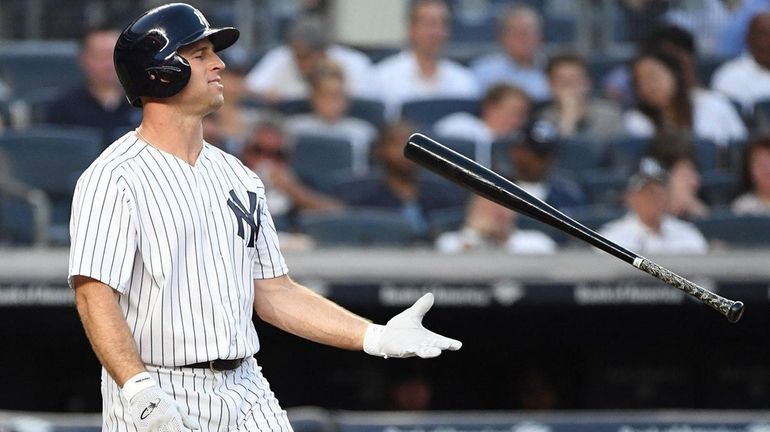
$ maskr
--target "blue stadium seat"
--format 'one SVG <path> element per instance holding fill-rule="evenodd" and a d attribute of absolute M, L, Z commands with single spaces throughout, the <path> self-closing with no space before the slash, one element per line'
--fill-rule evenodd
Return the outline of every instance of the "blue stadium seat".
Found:
<path fill-rule="evenodd" d="M 315 187 L 328 183 L 330 176 L 335 172 L 352 168 L 352 149 L 348 140 L 312 135 L 299 135 L 296 140 L 293 153 L 291 157 L 291 164 L 301 178 Z"/>
<path fill-rule="evenodd" d="M 466 207 L 458 207 L 448 209 L 434 210 L 427 215 L 431 233 L 434 237 L 444 232 L 459 230 L 463 225 L 466 214 Z"/>
<path fill-rule="evenodd" d="M 30 124 L 41 124 L 47 121 L 51 105 L 62 97 L 66 90 L 61 88 L 53 87 L 46 87 L 30 91 L 23 97 L 23 102 L 28 112 Z"/>
<path fill-rule="evenodd" d="M 650 138 L 641 137 L 621 136 L 609 140 L 609 149 L 614 167 L 632 172 L 635 170 L 643 156 L 647 153 L 650 143 Z"/>
<path fill-rule="evenodd" d="M 475 142 L 467 139 L 450 136 L 434 135 L 432 138 L 447 147 L 463 155 L 464 156 L 475 160 L 476 146 Z"/>
<path fill-rule="evenodd" d="M 546 15 L 544 18 L 544 42 L 549 43 L 566 44 L 575 42 L 577 35 L 577 25 L 576 21 L 573 17 L 565 16 L 556 16 Z"/>
<path fill-rule="evenodd" d="M 14 98 L 25 98 L 28 93 L 46 87 L 53 87 L 64 89 L 71 87 L 83 82 L 83 75 L 77 63 L 77 54 L 74 46 L 52 46 L 41 44 L 29 44 L 27 46 L 18 43 L 18 46 L 9 46 L 4 49 L 0 49 L 0 76 L 12 89 Z"/>
<path fill-rule="evenodd" d="M 8 197 L 0 193 L 0 245 L 4 243 L 14 245 L 31 245 L 34 241 L 34 222 L 31 208 L 25 203 L 19 200 Z"/>
<path fill-rule="evenodd" d="M 366 121 L 378 128 L 382 127 L 385 123 L 385 109 L 384 104 L 380 101 L 367 99 L 355 98 L 350 101 L 348 112 L 349 117 L 359 118 Z"/>
<path fill-rule="evenodd" d="M 770 247 L 770 217 L 766 216 L 738 216 L 728 213 L 718 213 L 702 219 L 696 220 L 695 224 L 708 240 L 713 242 L 724 243 L 732 247 L 761 247 L 765 248 Z"/>
<path fill-rule="evenodd" d="M 434 99 L 424 99 L 405 102 L 402 107 L 401 117 L 412 122 L 421 127 L 426 128 L 430 128 L 440 119 L 450 114 L 457 112 L 466 112 L 475 115 L 479 115 L 481 106 L 479 101 L 475 99 L 457 98 L 436 98 Z"/>
<path fill-rule="evenodd" d="M 613 206 L 621 206 L 623 196 L 628 180 L 628 173 L 621 170 L 613 170 L 597 169 L 599 170 L 586 171 L 581 174 L 580 178 L 580 182 L 589 197 L 589 201 L 594 204 L 601 204 Z"/>
<path fill-rule="evenodd" d="M 770 130 L 770 99 L 762 99 L 755 102 L 752 112 L 752 123 L 753 127 L 765 131 Z"/>
<path fill-rule="evenodd" d="M 603 152 L 589 141 L 584 139 L 574 138 L 563 140 L 559 146 L 554 166 L 566 171 L 573 176 L 578 176 L 584 172 L 599 168 L 603 157 Z"/>
<path fill-rule="evenodd" d="M 697 164 L 700 171 L 705 172 L 713 170 L 717 168 L 718 152 L 716 144 L 712 141 L 704 138 L 697 138 L 694 142 Z"/>
<path fill-rule="evenodd" d="M 0 146 L 12 163 L 14 176 L 23 182 L 47 193 L 53 205 L 53 214 L 52 219 L 55 226 L 66 226 L 69 220 L 72 195 L 74 188 L 74 180 L 94 161 L 101 151 L 101 137 L 98 131 L 87 128 L 55 128 L 51 127 L 31 130 L 23 132 L 11 132 L 0 136 Z M 53 238 L 54 241 L 64 241 L 64 238 Z"/>
<path fill-rule="evenodd" d="M 399 212 L 374 209 L 356 209 L 337 214 L 306 214 L 301 216 L 299 223 L 302 231 L 307 234 L 321 246 L 405 246 L 410 244 L 418 237 L 411 226 Z"/>
<path fill-rule="evenodd" d="M 285 115 L 288 116 L 296 114 L 307 113 L 312 111 L 312 107 L 308 99 L 294 99 L 290 100 L 285 100 L 277 102 L 274 106 L 276 110 Z"/>
<path fill-rule="evenodd" d="M 706 171 L 701 176 L 701 190 L 700 194 L 709 206 L 719 207 L 728 206 L 737 193 L 739 179 L 735 172 L 713 171 Z"/>

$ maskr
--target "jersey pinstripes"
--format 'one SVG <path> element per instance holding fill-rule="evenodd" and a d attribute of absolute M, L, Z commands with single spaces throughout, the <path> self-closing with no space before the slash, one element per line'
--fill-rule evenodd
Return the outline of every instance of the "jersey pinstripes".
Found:
<path fill-rule="evenodd" d="M 131 132 L 114 143 L 82 175 L 76 187 L 71 224 L 70 276 L 83 275 L 102 281 L 122 294 L 119 301 L 145 364 L 170 367 L 210 360 L 244 358 L 258 352 L 259 342 L 252 321 L 253 279 L 278 277 L 288 272 L 278 245 L 276 231 L 265 203 L 264 187 L 259 179 L 236 159 L 206 144 L 193 167 L 149 145 Z M 256 238 L 250 248 L 249 239 L 256 227 Z M 239 217 L 233 206 L 246 210 Z M 250 198 L 255 204 L 250 214 Z"/>

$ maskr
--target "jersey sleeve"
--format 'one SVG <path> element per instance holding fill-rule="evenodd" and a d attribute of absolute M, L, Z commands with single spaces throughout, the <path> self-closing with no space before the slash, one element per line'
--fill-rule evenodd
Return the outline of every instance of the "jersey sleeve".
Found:
<path fill-rule="evenodd" d="M 135 228 L 135 218 L 132 214 L 132 202 L 123 179 L 103 171 L 89 170 L 79 180 L 74 194 L 70 227 L 71 242 L 68 281 L 72 287 L 72 277 L 79 275 L 88 277 L 99 281 L 122 293 L 126 291 L 130 281 L 137 248 L 137 232 Z"/>
<path fill-rule="evenodd" d="M 269 211 L 264 195 L 261 200 L 260 211 L 259 233 L 256 240 L 256 245 L 255 257 L 253 265 L 253 279 L 268 279 L 278 277 L 288 273 L 288 268 L 281 253 L 276 229 Z"/>

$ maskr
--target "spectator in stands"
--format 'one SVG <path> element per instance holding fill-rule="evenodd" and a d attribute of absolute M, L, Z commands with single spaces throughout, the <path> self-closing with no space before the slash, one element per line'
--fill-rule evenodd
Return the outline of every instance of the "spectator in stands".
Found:
<path fill-rule="evenodd" d="M 110 27 L 95 27 L 87 31 L 81 41 L 79 60 L 85 79 L 85 83 L 68 91 L 52 103 L 46 116 L 48 123 L 90 127 L 100 129 L 106 146 L 118 136 L 139 125 L 141 111 L 132 108 L 126 98 L 114 68 L 113 51 L 121 30 Z"/>
<path fill-rule="evenodd" d="M 432 211 L 463 206 L 465 202 L 465 195 L 457 188 L 446 182 L 419 175 L 418 167 L 403 155 L 403 148 L 410 135 L 416 131 L 413 125 L 403 122 L 386 125 L 382 130 L 373 150 L 374 160 L 381 165 L 383 171 L 381 176 L 373 176 L 374 181 L 362 183 L 360 187 L 345 188 L 339 192 L 339 196 L 348 204 L 352 206 L 381 208 L 400 211 L 418 233 L 427 236 L 429 228 L 429 215 Z"/>
<path fill-rule="evenodd" d="M 487 90 L 483 99 L 480 118 L 469 113 L 461 112 L 451 114 L 439 120 L 434 126 L 435 132 L 440 135 L 462 138 L 474 141 L 476 145 L 475 160 L 485 166 L 491 166 L 491 151 L 492 143 L 517 132 L 528 122 L 531 103 L 529 98 L 523 90 L 508 84 L 501 83 L 494 85 Z"/>
<path fill-rule="evenodd" d="M 746 113 L 752 112 L 754 105 L 757 101 L 770 98 L 770 11 L 759 13 L 751 20 L 746 37 L 748 52 L 733 60 L 727 62 L 720 67 L 715 73 L 712 80 L 712 88 L 724 94 L 728 97 L 740 103 Z"/>
<path fill-rule="evenodd" d="M 409 100 L 448 97 L 467 98 L 475 98 L 479 96 L 478 84 L 470 71 L 456 62 L 442 57 L 442 51 L 449 34 L 449 10 L 444 0 L 415 0 L 411 6 L 409 18 L 409 48 L 384 59 L 375 66 L 375 75 L 376 87 L 382 91 L 382 98 L 386 105 L 388 117 L 392 119 L 398 116 L 401 104 Z"/>
<path fill-rule="evenodd" d="M 241 158 L 245 166 L 253 170 L 265 184 L 267 202 L 279 230 L 284 230 L 293 228 L 295 218 L 299 212 L 327 212 L 340 210 L 343 206 L 335 199 L 318 192 L 303 183 L 297 176 L 289 164 L 286 140 L 283 125 L 276 120 L 264 119 L 257 124 L 250 137 L 245 144 Z"/>
<path fill-rule="evenodd" d="M 770 137 L 765 135 L 753 138 L 747 144 L 744 155 L 740 195 L 732 204 L 732 211 L 739 215 L 770 215 Z"/>
<path fill-rule="evenodd" d="M 410 373 L 393 380 L 388 390 L 389 400 L 388 410 L 405 411 L 422 411 L 430 409 L 433 398 L 433 388 L 429 381 L 422 374 L 416 373 Z"/>
<path fill-rule="evenodd" d="M 731 140 L 745 139 L 746 129 L 741 119 L 732 107 L 719 98 L 714 98 L 707 92 L 695 91 L 689 87 L 680 62 L 674 57 L 662 51 L 643 53 L 632 62 L 633 85 L 637 101 L 637 108 L 626 113 L 624 121 L 627 132 L 634 136 L 650 137 L 656 134 L 671 132 L 677 133 L 688 132 L 698 137 L 708 139 L 723 147 L 727 146 Z"/>
<path fill-rule="evenodd" d="M 483 56 L 472 63 L 472 69 L 482 88 L 485 89 L 497 83 L 504 82 L 514 85 L 525 90 L 534 101 L 543 101 L 549 98 L 548 83 L 543 68 L 545 60 L 540 52 L 542 40 L 542 19 L 537 11 L 526 5 L 518 5 L 511 8 L 503 15 L 500 23 L 499 40 L 501 51 Z"/>
<path fill-rule="evenodd" d="M 552 239 L 542 232 L 531 230 L 520 230 L 516 228 L 516 213 L 494 202 L 478 196 L 473 196 L 470 201 L 462 230 L 443 233 L 436 239 L 435 246 L 438 251 L 446 253 L 454 253 L 475 250 L 502 250 L 516 254 L 546 254 L 555 252 L 556 244 Z"/>
<path fill-rule="evenodd" d="M 739 1 L 725 2 L 732 10 L 727 22 L 721 34 L 717 43 L 717 56 L 724 58 L 729 58 L 736 57 L 742 54 L 746 47 L 746 35 L 752 19 L 759 13 L 770 11 L 770 0 L 737 0 Z"/>
<path fill-rule="evenodd" d="M 349 101 L 345 86 L 345 79 L 343 71 L 337 63 L 331 60 L 326 60 L 319 63 L 310 75 L 312 113 L 295 115 L 289 118 L 286 123 L 287 132 L 295 136 L 303 134 L 328 136 L 345 139 L 350 142 L 352 148 L 353 162 L 353 169 L 356 174 L 364 174 L 368 171 L 370 147 L 377 134 L 376 128 L 371 124 L 363 120 L 346 116 Z"/>
<path fill-rule="evenodd" d="M 224 149 L 232 154 L 238 155 L 242 153 L 243 145 L 259 119 L 259 110 L 254 107 L 249 107 L 243 102 L 248 98 L 244 80 L 249 68 L 247 53 L 233 49 L 224 51 L 221 55 L 226 67 L 220 73 L 224 89 L 224 105 L 216 112 L 220 117 L 221 133 L 224 139 Z"/>
<path fill-rule="evenodd" d="M 561 138 L 584 137 L 597 146 L 603 147 L 608 138 L 623 134 L 622 117 L 620 108 L 611 102 L 591 97 L 591 82 L 585 60 L 580 55 L 564 54 L 552 57 L 549 61 L 546 69 L 552 100 L 540 113 L 540 117 L 549 120 L 557 126 Z"/>
<path fill-rule="evenodd" d="M 698 197 L 701 185 L 701 178 L 697 165 L 695 154 L 695 147 L 689 135 L 683 134 L 667 134 L 655 137 L 651 142 L 649 155 L 658 162 L 669 175 L 668 188 L 669 200 L 667 210 L 669 214 L 682 219 L 689 220 L 705 217 L 710 213 L 709 207 Z"/>
<path fill-rule="evenodd" d="M 702 254 L 707 252 L 708 246 L 704 237 L 691 223 L 680 220 L 667 213 L 669 197 L 667 186 L 668 176 L 661 166 L 651 158 L 644 158 L 640 164 L 639 170 L 628 181 L 625 198 L 628 213 L 621 219 L 607 223 L 599 230 L 600 234 L 622 246 L 638 253 L 667 253 Z"/>
<path fill-rule="evenodd" d="M 288 43 L 268 51 L 246 77 L 245 81 L 247 89 L 270 103 L 282 100 L 303 99 L 309 96 L 307 77 L 320 61 L 327 58 L 337 61 L 344 70 L 349 94 L 355 97 L 374 97 L 378 95 L 371 81 L 371 62 L 364 54 L 352 49 L 335 44 L 330 41 L 327 28 L 321 18 L 314 16 L 304 16 L 294 22 L 288 32 Z"/>
<path fill-rule="evenodd" d="M 537 120 L 526 127 L 523 133 L 514 138 L 510 151 L 511 160 L 514 171 L 514 179 L 519 186 L 537 198 L 543 200 L 552 206 L 561 209 L 585 205 L 587 201 L 586 195 L 578 185 L 565 176 L 552 170 L 555 155 L 558 153 L 559 137 L 555 126 L 546 120 Z"/>

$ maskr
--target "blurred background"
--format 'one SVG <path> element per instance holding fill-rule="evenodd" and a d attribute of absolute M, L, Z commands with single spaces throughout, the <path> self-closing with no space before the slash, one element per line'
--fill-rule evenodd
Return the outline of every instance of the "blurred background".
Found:
<path fill-rule="evenodd" d="M 352 310 L 381 323 L 430 290 L 437 298 L 425 326 L 465 342 L 462 350 L 431 360 L 385 360 L 315 345 L 283 333 L 254 318 L 263 347 L 256 357 L 297 431 L 451 430 L 566 431 L 770 431 L 770 150 L 770 1 L 750 0 L 366 0 L 192 0 L 214 26 L 235 26 L 242 32 L 238 43 L 222 53 L 226 104 L 203 121 L 206 141 L 242 159 L 266 183 L 269 204 L 293 278 Z M 83 333 L 66 280 L 71 196 L 79 175 L 107 146 L 139 125 L 142 113 L 127 103 L 112 66 L 112 49 L 120 31 L 139 13 L 165 2 L 112 0 L 0 0 L 0 380 L 0 431 L 88 431 L 100 428 L 100 367 Z M 722 295 L 747 303 L 744 319 L 735 325 L 674 289 L 554 229 L 485 201 L 410 163 L 400 153 L 410 134 L 419 131 L 502 173 L 534 195 L 609 238 Z"/>

